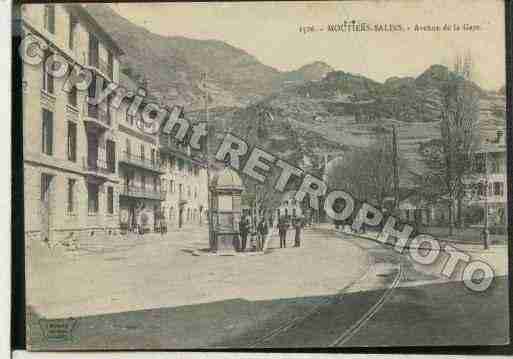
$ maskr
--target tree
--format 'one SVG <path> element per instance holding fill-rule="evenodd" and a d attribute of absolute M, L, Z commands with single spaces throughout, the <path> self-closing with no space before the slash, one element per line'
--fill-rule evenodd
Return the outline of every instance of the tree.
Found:
<path fill-rule="evenodd" d="M 383 133 L 378 135 L 375 141 L 368 148 L 357 149 L 347 153 L 345 157 L 334 164 L 327 180 L 329 188 L 345 190 L 357 198 L 368 201 L 383 208 L 385 199 L 393 194 L 393 181 L 394 177 L 393 156 L 391 135 L 387 133 Z"/>
<path fill-rule="evenodd" d="M 422 195 L 430 200 L 443 202 L 447 205 L 449 217 L 449 234 L 452 235 L 455 221 L 455 206 L 457 210 L 457 222 L 460 226 L 462 222 L 462 205 L 469 177 L 472 176 L 472 162 L 478 139 L 478 133 L 477 129 L 479 110 L 479 94 L 476 86 L 470 80 L 473 71 L 471 59 L 469 55 L 464 59 L 457 57 L 453 72 L 447 71 L 447 76 L 442 82 L 439 90 L 440 138 L 429 142 L 420 147 L 420 152 L 426 170 L 416 174 L 417 189 Z"/>

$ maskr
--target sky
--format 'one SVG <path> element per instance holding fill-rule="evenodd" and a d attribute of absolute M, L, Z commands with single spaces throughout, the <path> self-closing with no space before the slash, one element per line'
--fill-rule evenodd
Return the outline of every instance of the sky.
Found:
<path fill-rule="evenodd" d="M 246 51 L 263 63 L 283 71 L 296 69 L 301 66 L 314 61 L 323 61 L 337 70 L 360 74 L 381 82 L 392 76 L 417 76 L 433 64 L 452 65 L 457 56 L 471 53 L 475 71 L 474 80 L 485 89 L 496 89 L 505 84 L 505 41 L 504 6 L 501 0 L 454 0 L 450 1 L 432 0 L 376 0 L 372 1 L 312 2 L 174 3 L 116 3 L 110 5 L 114 10 L 132 22 L 160 35 L 221 40 Z M 300 33 L 300 26 L 312 26 L 325 29 L 328 24 L 338 24 L 346 20 L 372 24 L 400 24 L 405 28 L 410 27 L 410 31 L 398 32 L 328 32 Z M 479 31 L 413 32 L 415 24 L 430 25 L 459 24 L 461 29 L 464 24 L 479 25 Z"/>

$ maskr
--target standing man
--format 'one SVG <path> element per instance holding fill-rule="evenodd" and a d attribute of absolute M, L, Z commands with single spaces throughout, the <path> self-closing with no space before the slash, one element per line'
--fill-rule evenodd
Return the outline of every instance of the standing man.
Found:
<path fill-rule="evenodd" d="M 265 240 L 268 233 L 268 226 L 266 220 L 262 216 L 259 223 L 257 228 L 258 236 L 258 242 L 257 249 L 258 251 L 262 251 L 264 247 L 265 243 Z"/>
<path fill-rule="evenodd" d="M 247 242 L 247 239 L 249 231 L 249 221 L 246 215 L 243 215 L 243 216 L 240 223 L 239 228 L 241 239 L 241 246 L 240 250 L 243 252 L 245 251 Z"/>
<path fill-rule="evenodd" d="M 286 238 L 288 226 L 288 222 L 286 221 L 285 217 L 281 217 L 279 220 L 278 225 L 280 241 L 280 248 L 286 248 Z"/>
<path fill-rule="evenodd" d="M 296 218 L 294 222 L 295 232 L 295 241 L 294 247 L 300 247 L 301 237 L 301 231 L 303 223 L 302 218 L 298 217 L 300 218 Z"/>

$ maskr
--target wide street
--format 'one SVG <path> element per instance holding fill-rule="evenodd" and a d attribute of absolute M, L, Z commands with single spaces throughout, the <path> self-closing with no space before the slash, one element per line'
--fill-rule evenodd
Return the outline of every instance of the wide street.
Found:
<path fill-rule="evenodd" d="M 461 281 L 441 281 L 435 274 L 413 265 L 408 259 L 375 242 L 338 233 L 326 226 L 304 231 L 303 247 L 280 249 L 277 237 L 274 233 L 265 254 L 229 256 L 211 256 L 201 250 L 207 246 L 205 230 L 184 230 L 164 237 L 152 236 L 86 243 L 77 251 L 65 251 L 61 248 L 47 249 L 36 242 L 29 250 L 27 301 L 31 309 L 28 324 L 34 338 L 31 344 L 34 350 L 45 341 L 40 319 L 73 317 L 78 319 L 70 342 L 49 345 L 61 348 L 101 348 L 107 345 L 113 349 L 146 348 L 306 347 L 477 344 L 503 344 L 508 334 L 506 277 L 498 277 L 488 291 L 477 294 L 466 289 Z M 45 280 L 51 274 L 52 281 Z"/>

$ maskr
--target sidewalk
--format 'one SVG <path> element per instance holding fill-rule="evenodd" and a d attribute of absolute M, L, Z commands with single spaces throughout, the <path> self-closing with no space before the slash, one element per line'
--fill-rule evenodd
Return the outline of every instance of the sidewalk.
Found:
<path fill-rule="evenodd" d="M 271 236 L 267 253 L 259 256 L 193 256 L 190 250 L 208 247 L 207 226 L 198 230 L 185 230 L 181 232 L 170 232 L 163 236 L 159 234 L 144 236 L 140 239 L 120 239 L 112 240 L 107 250 L 85 251 L 69 256 L 63 248 L 50 249 L 40 242 L 32 243 L 27 252 L 27 304 L 39 315 L 50 318 L 69 317 L 79 317 L 96 314 L 121 312 L 162 307 L 173 307 L 233 299 L 243 299 L 251 301 L 302 297 L 334 294 L 365 272 L 368 264 L 367 253 L 350 243 L 339 241 L 334 237 L 309 228 L 303 232 L 302 248 L 279 249 L 279 240 L 274 232 Z M 293 245 L 293 231 L 289 231 L 288 245 Z"/>
<path fill-rule="evenodd" d="M 445 252 L 456 250 L 468 254 L 471 261 L 482 261 L 488 264 L 493 270 L 495 276 L 503 276 L 508 275 L 508 249 L 507 245 L 497 244 L 491 245 L 486 251 L 481 244 L 465 244 L 467 243 L 448 241 L 434 237 L 441 243 L 441 248 L 446 248 Z M 450 254 L 445 253 L 436 261 L 431 265 L 422 265 L 412 262 L 417 270 L 429 274 L 439 276 L 445 263 Z M 382 243 L 377 239 L 380 232 L 373 232 L 369 231 L 361 234 L 355 233 L 347 233 L 341 229 L 337 232 Z M 463 267 L 460 263 L 457 267 L 451 279 L 454 280 L 461 280 Z M 446 245 L 451 245 L 447 249 Z M 408 253 L 406 248 L 404 253 Z"/>

